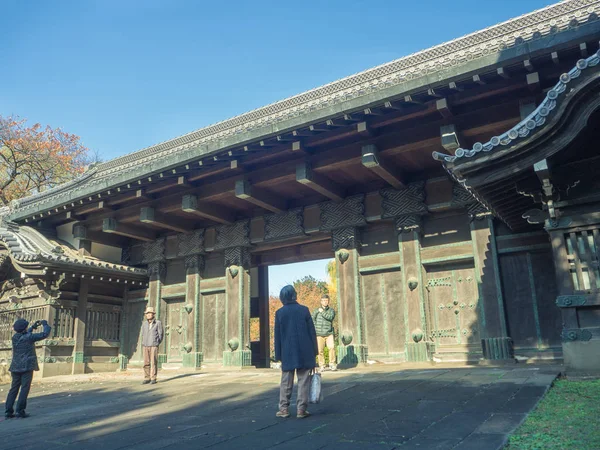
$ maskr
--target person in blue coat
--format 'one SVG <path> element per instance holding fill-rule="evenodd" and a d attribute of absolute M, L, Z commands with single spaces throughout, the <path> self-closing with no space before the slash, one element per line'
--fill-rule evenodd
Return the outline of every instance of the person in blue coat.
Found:
<path fill-rule="evenodd" d="M 26 319 L 21 318 L 16 320 L 13 326 L 15 333 L 12 338 L 12 345 L 13 351 L 12 360 L 9 370 L 11 373 L 12 381 L 5 405 L 5 417 L 8 419 L 13 417 L 26 418 L 28 415 L 25 410 L 27 405 L 27 400 L 33 376 L 33 372 L 39 370 L 38 359 L 35 349 L 35 342 L 45 339 L 49 336 L 51 329 L 46 320 L 38 321 L 33 324 L 33 326 L 27 329 L 29 324 Z M 44 330 L 40 333 L 33 333 L 41 324 Z M 13 407 L 18 393 L 18 400 L 16 406 L 16 415 Z"/>
<path fill-rule="evenodd" d="M 281 362 L 282 375 L 281 379 L 279 409 L 275 416 L 285 418 L 290 417 L 289 408 L 293 387 L 295 372 L 298 379 L 297 412 L 297 418 L 305 418 L 310 415 L 307 409 L 310 386 L 310 376 L 316 366 L 316 356 L 318 352 L 316 332 L 310 312 L 308 308 L 297 303 L 297 294 L 293 286 L 289 285 L 281 289 L 280 299 L 284 306 L 277 311 L 275 317 L 275 359 Z"/>

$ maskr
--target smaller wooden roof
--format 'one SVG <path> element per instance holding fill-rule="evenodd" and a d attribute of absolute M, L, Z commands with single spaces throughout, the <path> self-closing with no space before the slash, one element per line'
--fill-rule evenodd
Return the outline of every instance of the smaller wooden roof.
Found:
<path fill-rule="evenodd" d="M 147 280 L 147 270 L 136 268 L 121 264 L 117 264 L 86 255 L 80 253 L 66 242 L 46 237 L 31 227 L 20 226 L 12 222 L 4 221 L 0 220 L 0 248 L 5 247 L 15 267 L 27 274 L 44 274 L 51 268 L 61 270 L 103 274 L 109 276 L 113 275 L 125 279 Z"/>

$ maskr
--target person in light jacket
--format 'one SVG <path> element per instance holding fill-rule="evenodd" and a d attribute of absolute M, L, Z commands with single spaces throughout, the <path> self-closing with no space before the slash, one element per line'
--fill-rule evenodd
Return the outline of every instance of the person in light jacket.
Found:
<path fill-rule="evenodd" d="M 275 317 L 275 359 L 281 362 L 282 374 L 280 388 L 279 410 L 276 414 L 277 417 L 286 418 L 290 416 L 289 409 L 295 373 L 298 379 L 297 418 L 305 418 L 310 415 L 307 409 L 310 386 L 310 376 L 316 365 L 316 355 L 318 354 L 317 339 L 314 324 L 308 308 L 297 303 L 297 295 L 293 286 L 287 285 L 280 291 L 280 299 L 284 306 L 277 311 Z"/>
<path fill-rule="evenodd" d="M 147 307 L 145 311 L 146 320 L 143 321 L 142 328 L 142 343 L 144 358 L 144 380 L 142 384 L 157 384 L 158 359 L 158 349 L 163 339 L 164 334 L 164 330 L 161 322 L 155 318 L 155 309 L 152 307 Z"/>
<path fill-rule="evenodd" d="M 11 372 L 12 380 L 11 387 L 8 394 L 5 405 L 5 417 L 9 419 L 14 417 L 25 418 L 30 415 L 25 411 L 27 404 L 27 399 L 30 389 L 33 376 L 33 372 L 39 370 L 38 359 L 35 349 L 35 342 L 45 339 L 49 336 L 51 329 L 46 320 L 37 321 L 27 330 L 29 324 L 27 320 L 21 318 L 16 320 L 13 326 L 15 333 L 12 338 L 12 345 L 13 351 L 12 360 L 9 370 Z M 33 333 L 41 324 L 44 330 L 40 333 Z M 16 414 L 13 407 L 18 394 L 18 399 L 16 405 Z"/>

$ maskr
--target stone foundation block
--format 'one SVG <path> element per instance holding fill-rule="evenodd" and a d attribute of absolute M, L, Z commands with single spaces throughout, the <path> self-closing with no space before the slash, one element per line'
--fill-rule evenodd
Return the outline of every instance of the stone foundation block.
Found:
<path fill-rule="evenodd" d="M 203 358 L 203 354 L 200 352 L 191 352 L 193 353 L 184 354 L 183 357 L 183 367 L 186 368 L 200 368 L 202 364 Z"/>
<path fill-rule="evenodd" d="M 251 366 L 251 351 L 247 350 L 238 350 L 236 351 L 227 351 L 223 352 L 223 366 L 228 367 L 240 367 Z"/>
<path fill-rule="evenodd" d="M 514 351 L 512 339 L 507 337 L 500 337 L 496 338 L 487 338 L 481 340 L 482 346 L 483 358 L 489 360 L 514 360 Z"/>
<path fill-rule="evenodd" d="M 406 343 L 406 362 L 424 362 L 428 361 L 428 357 L 427 344 L 424 342 L 417 343 Z"/>
<path fill-rule="evenodd" d="M 353 367 L 359 364 L 363 364 L 367 363 L 368 357 L 368 347 L 365 345 L 351 345 L 353 344 L 345 346 L 343 345 L 338 346 L 337 353 L 338 365 L 342 367 Z"/>

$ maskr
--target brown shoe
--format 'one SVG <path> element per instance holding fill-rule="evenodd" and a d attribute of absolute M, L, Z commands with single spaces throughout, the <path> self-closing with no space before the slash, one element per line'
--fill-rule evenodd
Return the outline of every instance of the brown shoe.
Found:
<path fill-rule="evenodd" d="M 301 411 L 301 410 L 297 412 L 297 418 L 304 419 L 302 418 L 306 418 L 310 416 L 310 413 L 307 411 Z"/>
<path fill-rule="evenodd" d="M 276 417 L 282 418 L 286 418 L 290 417 L 288 410 L 281 410 L 276 413 Z"/>

